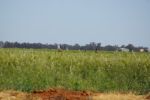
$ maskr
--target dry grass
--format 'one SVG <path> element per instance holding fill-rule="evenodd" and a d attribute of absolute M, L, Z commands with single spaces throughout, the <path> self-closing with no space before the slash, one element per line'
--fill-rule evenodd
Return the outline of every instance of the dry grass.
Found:
<path fill-rule="evenodd" d="M 39 98 L 31 95 L 32 94 L 26 93 L 15 91 L 2 91 L 4 92 L 0 92 L 0 100 L 41 100 Z"/>
<path fill-rule="evenodd" d="M 135 95 L 131 93 L 127 94 L 111 93 L 107 93 L 109 94 L 94 94 L 96 95 L 92 96 L 92 100 L 148 100 L 144 98 L 146 98 L 146 96 L 140 95 Z"/>

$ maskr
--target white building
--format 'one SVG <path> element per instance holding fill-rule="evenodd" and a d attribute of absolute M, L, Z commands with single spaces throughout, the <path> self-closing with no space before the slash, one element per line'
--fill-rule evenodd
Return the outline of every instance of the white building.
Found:
<path fill-rule="evenodd" d="M 146 51 L 143 49 L 138 50 L 141 52 L 142 52 Z"/>
<path fill-rule="evenodd" d="M 125 48 L 120 48 L 120 51 L 127 52 L 129 52 L 129 49 Z"/>

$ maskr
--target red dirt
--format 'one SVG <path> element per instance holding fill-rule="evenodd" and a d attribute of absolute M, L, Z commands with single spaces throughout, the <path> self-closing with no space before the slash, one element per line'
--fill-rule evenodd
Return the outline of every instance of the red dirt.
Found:
<path fill-rule="evenodd" d="M 143 96 L 131 94 L 117 94 L 117 93 L 115 94 L 111 93 L 113 94 L 109 93 L 111 94 L 104 93 L 100 93 L 85 91 L 74 91 L 63 89 L 51 89 L 47 90 L 35 91 L 31 94 L 34 98 L 35 97 L 41 98 L 37 100 L 110 100 L 110 99 L 113 100 L 150 100 L 150 96 L 149 95 L 145 96 L 147 95 L 144 96 L 143 94 Z M 38 99 L 34 99 L 36 100 Z"/>
<path fill-rule="evenodd" d="M 42 100 L 89 100 L 91 95 L 93 94 L 91 92 L 83 91 L 73 91 L 61 89 L 50 89 L 46 91 L 37 91 L 33 92 L 33 95 L 37 96 L 42 98 Z"/>
<path fill-rule="evenodd" d="M 150 100 L 150 96 L 149 94 L 146 98 L 146 99 Z"/>

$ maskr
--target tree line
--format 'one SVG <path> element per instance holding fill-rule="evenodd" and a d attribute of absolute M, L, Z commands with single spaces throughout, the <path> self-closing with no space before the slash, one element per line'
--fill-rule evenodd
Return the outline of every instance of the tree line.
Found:
<path fill-rule="evenodd" d="M 125 48 L 129 50 L 130 51 L 140 51 L 141 49 L 146 52 L 148 52 L 148 48 L 146 47 L 137 47 L 132 44 L 125 45 L 119 46 L 115 45 L 111 45 L 101 46 L 101 43 L 89 42 L 91 43 L 82 46 L 78 44 L 71 45 L 67 44 L 50 44 L 34 43 L 25 43 L 13 42 L 5 41 L 7 42 L 0 41 L 0 48 L 26 48 L 41 49 L 43 48 L 48 49 L 55 49 L 70 50 L 92 50 L 99 51 L 97 50 L 110 51 L 119 51 L 122 49 L 120 48 Z"/>

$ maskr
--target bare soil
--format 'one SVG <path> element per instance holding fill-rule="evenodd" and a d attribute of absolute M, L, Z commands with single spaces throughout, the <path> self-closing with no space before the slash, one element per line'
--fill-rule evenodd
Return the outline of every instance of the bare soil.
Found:
<path fill-rule="evenodd" d="M 49 89 L 47 90 L 35 91 L 31 93 L 27 93 L 15 91 L 9 90 L 11 91 L 0 91 L 0 100 L 150 100 L 150 94 L 144 95 L 136 95 L 132 93 L 125 94 L 117 93 L 98 93 L 87 91 L 74 91 L 62 89 Z"/>
<path fill-rule="evenodd" d="M 37 91 L 33 92 L 33 95 L 35 95 L 42 98 L 42 100 L 89 100 L 92 95 L 92 93 L 87 91 L 73 91 L 61 89 L 50 89 L 46 91 Z"/>

